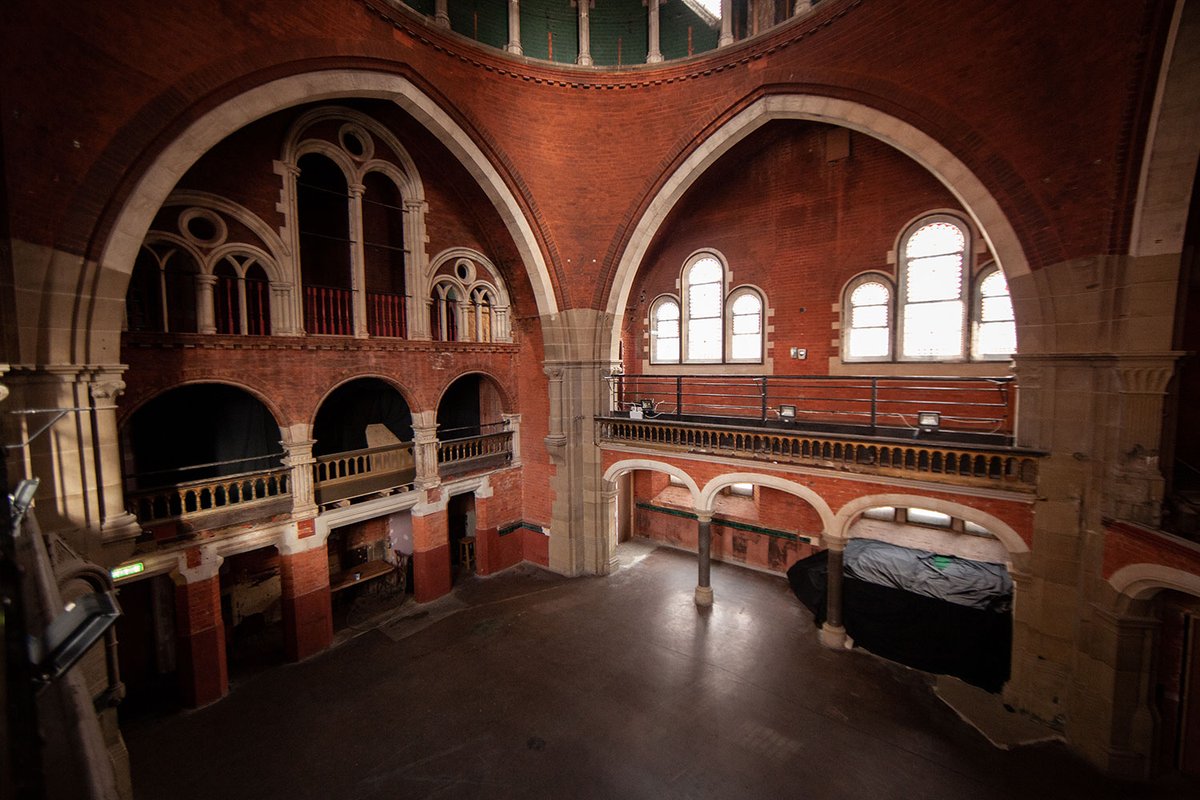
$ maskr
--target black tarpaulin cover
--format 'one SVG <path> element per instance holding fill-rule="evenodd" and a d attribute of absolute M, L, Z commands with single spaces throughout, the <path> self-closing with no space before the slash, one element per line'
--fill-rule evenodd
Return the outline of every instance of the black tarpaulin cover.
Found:
<path fill-rule="evenodd" d="M 992 692 L 999 692 L 1009 675 L 1011 644 L 1011 581 L 997 581 L 998 590 L 992 597 L 983 596 L 974 607 L 864 580 L 852 574 L 856 567 L 849 564 L 856 550 L 878 551 L 875 547 L 851 548 L 853 540 L 847 546 L 843 596 L 843 625 L 856 644 L 878 655 L 929 672 L 952 675 Z M 798 599 L 813 612 L 818 627 L 826 620 L 827 551 L 797 562 L 788 570 L 788 579 Z M 898 552 L 889 555 L 889 572 L 903 572 L 903 561 L 909 560 L 918 575 L 930 566 L 919 559 L 930 554 L 886 544 Z M 976 563 L 940 555 L 937 563 L 960 562 L 970 565 Z"/>

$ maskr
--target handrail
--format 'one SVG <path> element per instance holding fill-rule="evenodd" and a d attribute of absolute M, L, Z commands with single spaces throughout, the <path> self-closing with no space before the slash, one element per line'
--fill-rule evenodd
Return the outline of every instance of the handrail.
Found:
<path fill-rule="evenodd" d="M 439 467 L 466 464 L 487 459 L 510 461 L 512 457 L 512 431 L 505 430 L 497 433 L 492 433 L 438 442 L 437 453 Z"/>
<path fill-rule="evenodd" d="M 724 425 L 660 420 L 639 420 L 616 417 L 596 417 L 596 437 L 598 445 L 617 444 L 638 448 L 727 456 L 774 463 L 793 464 L 962 485 L 997 487 L 1032 493 L 1036 489 L 1039 452 L 1015 448 L 882 438 L 866 439 L 851 435 L 841 436 Z"/>
<path fill-rule="evenodd" d="M 318 456 L 312 466 L 313 481 L 317 502 L 323 504 L 386 491 L 395 491 L 411 484 L 415 475 L 415 465 L 412 441 Z"/>
<path fill-rule="evenodd" d="M 851 426 L 888 431 L 917 430 L 916 412 L 928 411 L 940 414 L 939 429 L 1002 438 L 1010 443 L 1014 433 L 1016 386 L 1013 377 L 779 375 L 735 376 L 616 374 L 611 377 L 612 408 L 619 410 L 645 405 L 655 416 L 679 420 L 700 418 L 735 423 L 751 419 L 763 424 L 781 421 L 784 407 L 794 414 L 798 423 Z"/>
<path fill-rule="evenodd" d="M 129 492 L 126 496 L 128 510 L 143 524 L 193 516 L 226 509 L 233 506 L 245 506 L 253 503 L 277 500 L 290 493 L 290 469 L 283 467 L 269 470 L 249 472 L 187 482 L 158 488 Z"/>

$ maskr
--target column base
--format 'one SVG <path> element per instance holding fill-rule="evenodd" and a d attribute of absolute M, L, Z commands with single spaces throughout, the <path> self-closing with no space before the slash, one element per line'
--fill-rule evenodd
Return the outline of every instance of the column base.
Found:
<path fill-rule="evenodd" d="M 847 648 L 848 639 L 845 628 L 841 626 L 832 626 L 827 623 L 822 626 L 819 632 L 819 640 L 822 645 L 828 648 L 838 650 Z"/>
<path fill-rule="evenodd" d="M 520 56 L 523 55 L 523 51 L 521 45 L 517 44 L 509 44 L 505 46 L 506 53 L 507 52 L 514 55 Z"/>
<path fill-rule="evenodd" d="M 107 543 L 137 538 L 142 534 L 142 529 L 136 517 L 127 511 L 104 522 L 101 529 L 103 541 Z"/>
<path fill-rule="evenodd" d="M 664 57 L 660 54 L 651 54 L 647 56 L 646 63 L 660 63 L 664 61 Z"/>
<path fill-rule="evenodd" d="M 713 589 L 710 587 L 697 586 L 695 590 L 695 605 L 703 607 L 709 607 L 713 605 L 714 598 Z"/>
<path fill-rule="evenodd" d="M 582 66 L 591 66 L 594 64 L 593 59 L 589 56 L 581 56 L 577 58 L 576 64 Z"/>

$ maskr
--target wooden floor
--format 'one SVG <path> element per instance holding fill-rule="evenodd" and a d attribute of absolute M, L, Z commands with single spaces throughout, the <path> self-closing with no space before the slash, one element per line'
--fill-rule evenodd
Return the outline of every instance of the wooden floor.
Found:
<path fill-rule="evenodd" d="M 834 652 L 819 647 L 809 614 L 792 595 L 784 579 L 717 563 L 712 573 L 717 604 L 709 611 L 694 606 L 695 556 L 633 542 L 621 547 L 621 569 L 610 577 L 567 580 L 525 565 L 493 578 L 461 580 L 452 596 L 421 606 L 409 603 L 306 663 L 276 667 L 239 682 L 226 699 L 199 711 L 144 718 L 125 727 L 137 796 L 144 800 L 234 798 L 745 798 L 1106 799 L 1195 797 L 1196 784 L 1162 781 L 1146 787 L 1113 784 L 1054 742 L 1005 751 L 994 748 L 932 693 L 932 678 L 858 651 Z"/>

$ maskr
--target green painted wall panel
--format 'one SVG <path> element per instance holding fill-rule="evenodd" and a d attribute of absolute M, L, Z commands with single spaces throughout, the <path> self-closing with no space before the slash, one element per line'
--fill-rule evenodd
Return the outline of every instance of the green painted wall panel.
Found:
<path fill-rule="evenodd" d="M 524 0 L 521 4 L 521 42 L 524 55 L 532 58 L 549 59 L 559 63 L 574 63 L 578 54 L 578 32 L 577 11 L 568 0 Z M 553 57 L 548 54 L 549 47 L 548 34 L 553 34 Z"/>
<path fill-rule="evenodd" d="M 689 28 L 691 30 L 692 46 L 692 55 L 715 49 L 719 35 L 719 30 L 710 27 L 684 4 L 676 0 L 660 5 L 660 47 L 665 59 L 683 58 L 689 56 L 688 43 Z"/>
<path fill-rule="evenodd" d="M 452 30 L 487 45 L 503 49 L 508 39 L 508 20 L 507 3 L 502 0 L 449 0 L 448 9 Z"/>
<path fill-rule="evenodd" d="M 405 0 L 405 4 L 418 12 L 432 17 L 435 13 L 435 0 Z"/>
<path fill-rule="evenodd" d="M 648 12 L 641 0 L 597 0 L 596 6 L 591 13 L 591 51 L 595 65 L 613 66 L 645 63 L 648 50 Z"/>

